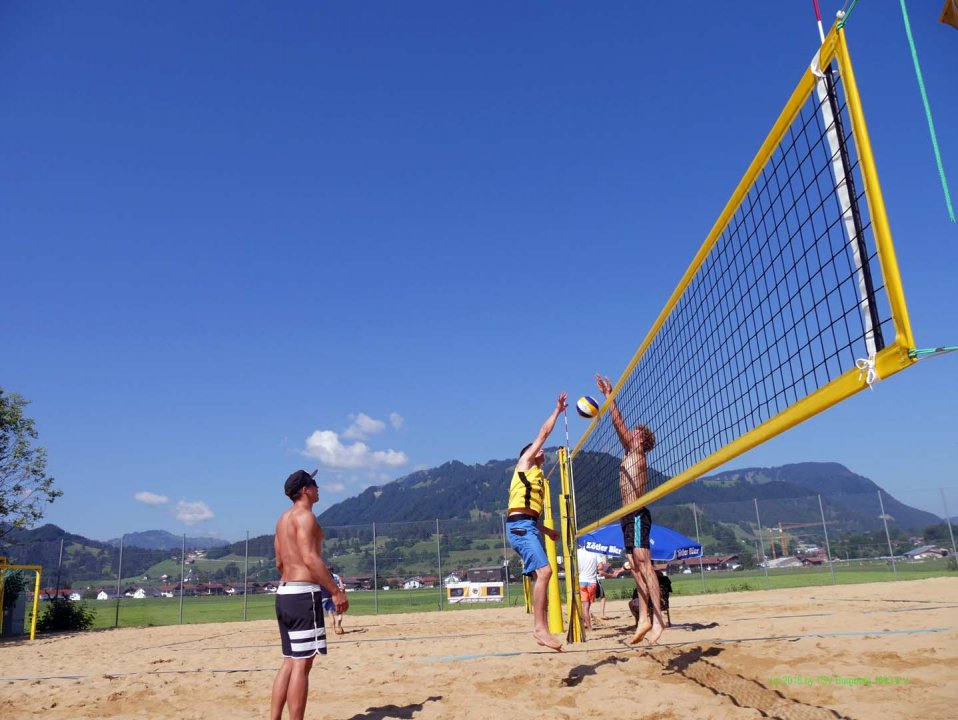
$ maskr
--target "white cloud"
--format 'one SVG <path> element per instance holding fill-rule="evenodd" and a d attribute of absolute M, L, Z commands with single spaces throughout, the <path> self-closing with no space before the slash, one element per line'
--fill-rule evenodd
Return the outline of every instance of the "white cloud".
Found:
<path fill-rule="evenodd" d="M 371 435 L 381 432 L 385 427 L 385 422 L 374 419 L 361 412 L 354 416 L 350 416 L 353 422 L 344 432 L 343 436 L 348 439 L 361 440 L 366 439 Z"/>
<path fill-rule="evenodd" d="M 208 506 L 203 501 L 179 501 L 176 506 L 175 513 L 176 519 L 188 525 L 192 525 L 213 518 L 214 514 Z"/>
<path fill-rule="evenodd" d="M 346 446 L 335 431 L 317 430 L 307 437 L 304 455 L 316 459 L 326 467 L 338 469 L 359 469 L 372 470 L 382 466 L 397 467 L 406 464 L 409 459 L 404 452 L 395 450 L 375 451 L 363 442 L 356 442 Z"/>
<path fill-rule="evenodd" d="M 135 493 L 134 498 L 138 501 L 147 505 L 157 506 L 167 504 L 169 501 L 168 497 L 150 492 L 146 491 L 143 491 Z"/>
<path fill-rule="evenodd" d="M 330 481 L 326 482 L 322 485 L 322 490 L 329 492 L 341 492 L 346 489 L 346 485 L 341 482 Z"/>
<path fill-rule="evenodd" d="M 391 424 L 393 428 L 398 430 L 403 426 L 404 422 L 404 418 L 399 413 L 395 412 L 390 412 L 389 419 Z"/>

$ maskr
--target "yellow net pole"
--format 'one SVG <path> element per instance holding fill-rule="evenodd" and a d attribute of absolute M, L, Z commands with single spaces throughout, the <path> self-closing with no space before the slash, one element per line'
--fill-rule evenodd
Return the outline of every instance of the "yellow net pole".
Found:
<path fill-rule="evenodd" d="M 556 542 L 546 535 L 545 542 L 546 553 L 552 572 L 548 586 L 548 620 L 550 632 L 554 634 L 563 632 L 563 625 L 558 572 L 558 564 Z M 544 489 L 544 500 L 542 516 L 544 527 L 554 530 L 554 522 L 552 513 L 550 488 L 547 480 Z"/>
<path fill-rule="evenodd" d="M 559 453 L 562 500 L 560 507 L 562 532 L 563 553 L 565 558 L 565 582 L 568 617 L 568 625 L 567 642 L 574 643 L 584 641 L 583 615 L 577 580 L 578 572 L 575 545 L 575 529 L 572 503 L 568 453 L 566 448 L 560 448 Z"/>
<path fill-rule="evenodd" d="M 526 575 L 523 575 L 523 589 L 526 614 L 533 614 L 532 595 L 532 585 L 530 577 Z"/>

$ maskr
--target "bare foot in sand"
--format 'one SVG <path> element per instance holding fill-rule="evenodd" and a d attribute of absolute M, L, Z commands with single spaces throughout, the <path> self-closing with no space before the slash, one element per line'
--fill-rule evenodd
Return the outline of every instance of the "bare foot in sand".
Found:
<path fill-rule="evenodd" d="M 344 633 L 344 629 L 340 626 L 336 626 L 335 630 L 335 634 L 339 635 L 343 635 Z"/>
<path fill-rule="evenodd" d="M 657 623 L 653 623 L 651 631 L 647 636 L 650 644 L 656 644 L 658 640 L 664 631 L 665 627 Z"/>
<path fill-rule="evenodd" d="M 628 642 L 629 645 L 635 645 L 639 643 L 653 627 L 651 621 L 638 626 L 632 638 Z"/>
<path fill-rule="evenodd" d="M 552 649 L 558 652 L 565 652 L 562 643 L 556 640 L 552 635 L 545 631 L 534 630 L 533 636 L 539 645 Z"/>
<path fill-rule="evenodd" d="M 609 620 L 610 618 L 606 616 L 600 616 L 599 619 L 605 621 Z"/>

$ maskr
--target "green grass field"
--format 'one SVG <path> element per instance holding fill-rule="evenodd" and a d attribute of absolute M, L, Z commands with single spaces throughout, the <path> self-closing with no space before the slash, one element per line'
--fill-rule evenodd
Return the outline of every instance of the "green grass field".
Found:
<path fill-rule="evenodd" d="M 511 583 L 504 603 L 449 604 L 441 598 L 439 589 L 360 591 L 349 593 L 351 616 L 416 612 L 442 611 L 523 605 L 521 584 Z M 833 581 L 830 567 L 773 569 L 766 580 L 765 570 L 705 572 L 705 592 L 712 593 L 831 585 Z M 178 624 L 180 620 L 180 599 L 176 597 L 136 600 L 86 601 L 95 613 L 95 629 Z M 182 623 L 243 621 L 246 608 L 246 619 L 254 620 L 274 618 L 274 599 L 272 595 L 250 595 L 246 602 L 241 594 L 235 596 L 185 597 L 182 603 Z M 836 564 L 834 581 L 840 584 L 849 584 L 894 581 L 896 577 L 887 563 L 881 560 Z M 913 562 L 897 564 L 897 579 L 918 579 L 955 574 L 947 569 L 947 560 L 917 563 Z M 671 575 L 673 594 L 681 596 L 703 594 L 703 582 L 699 573 Z M 603 585 L 610 601 L 630 598 L 634 586 L 631 577 L 604 581 Z"/>
<path fill-rule="evenodd" d="M 511 582 L 504 602 L 451 605 L 441 600 L 439 589 L 360 591 L 349 593 L 350 616 L 471 609 L 523 605 L 521 584 Z M 833 581 L 830 569 L 826 566 L 815 568 L 790 568 L 770 571 L 768 581 L 763 570 L 707 572 L 705 578 L 707 592 L 712 593 L 831 585 Z M 96 611 L 95 628 L 124 627 L 177 624 L 180 620 L 180 598 L 124 599 L 119 602 L 119 614 L 116 601 L 88 601 L 87 605 Z M 183 599 L 182 622 L 189 623 L 243 621 L 244 597 L 238 596 L 188 597 Z M 864 561 L 860 563 L 836 565 L 835 580 L 839 585 L 892 581 L 897 578 L 885 562 Z M 898 563 L 897 579 L 920 579 L 954 574 L 943 560 L 918 563 Z M 274 618 L 274 597 L 270 595 L 250 595 L 246 604 L 246 617 L 250 620 Z M 671 576 L 674 596 L 702 595 L 702 578 L 697 574 Z M 630 577 L 603 581 L 608 598 L 613 601 L 630 598 L 634 584 Z"/>
<path fill-rule="evenodd" d="M 124 599 L 119 602 L 119 615 L 117 611 L 117 601 L 86 601 L 96 613 L 94 629 L 127 627 L 179 624 L 180 598 L 150 598 L 140 600 Z M 349 593 L 349 616 L 440 611 L 440 589 L 433 588 L 420 590 L 358 591 Z M 183 599 L 182 623 L 228 622 L 243 620 L 244 598 L 239 596 L 187 597 Z M 246 619 L 251 620 L 271 619 L 275 617 L 274 608 L 275 597 L 270 594 L 249 595 L 246 605 Z M 503 607 L 507 602 L 511 605 L 523 604 L 521 585 L 512 584 L 507 601 L 500 603 L 442 604 L 443 611 L 482 607 Z"/>

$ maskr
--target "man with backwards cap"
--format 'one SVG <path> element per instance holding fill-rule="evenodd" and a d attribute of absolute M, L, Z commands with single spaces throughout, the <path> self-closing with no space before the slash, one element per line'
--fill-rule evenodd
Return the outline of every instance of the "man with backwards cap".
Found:
<path fill-rule="evenodd" d="M 282 575 L 276 598 L 276 611 L 284 660 L 274 680 L 271 703 L 271 719 L 280 720 L 284 706 L 288 706 L 290 720 L 303 720 L 308 695 L 308 676 L 316 653 L 327 654 L 327 649 L 322 602 L 322 587 L 329 592 L 337 613 L 348 610 L 348 600 L 343 590 L 335 582 L 321 557 L 323 533 L 311 509 L 318 500 L 318 488 L 314 473 L 298 470 L 288 477 L 285 484 L 285 492 L 294 506 L 282 514 L 276 526 L 274 543 L 277 567 Z"/>

